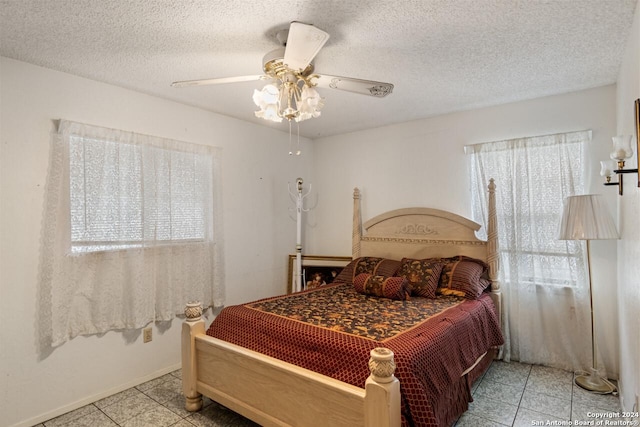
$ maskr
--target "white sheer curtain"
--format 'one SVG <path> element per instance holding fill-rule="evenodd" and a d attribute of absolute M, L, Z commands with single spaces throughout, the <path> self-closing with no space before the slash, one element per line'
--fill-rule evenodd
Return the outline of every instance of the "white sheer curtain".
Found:
<path fill-rule="evenodd" d="M 166 321 L 183 312 L 186 301 L 199 300 L 206 307 L 224 305 L 223 249 L 219 165 L 220 149 L 82 124 L 63 120 L 51 138 L 50 166 L 47 183 L 41 249 L 38 332 L 41 348 L 55 347 L 76 336 L 116 330 L 141 328 L 153 321 Z"/>
<path fill-rule="evenodd" d="M 564 197 L 583 193 L 585 143 L 591 140 L 591 130 L 562 134 L 525 138 L 465 146 L 470 162 L 471 190 L 474 219 L 487 225 L 485 193 L 486 184 L 491 177 L 495 178 L 499 234 L 501 277 L 505 308 L 503 321 L 505 338 L 504 357 L 528 363 L 536 363 L 571 370 L 580 369 L 591 364 L 590 319 L 586 262 L 582 242 L 557 240 Z"/>

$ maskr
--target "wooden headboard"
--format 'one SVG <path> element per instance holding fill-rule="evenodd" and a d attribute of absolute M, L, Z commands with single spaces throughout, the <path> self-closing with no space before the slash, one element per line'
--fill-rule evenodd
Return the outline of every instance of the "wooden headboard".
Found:
<path fill-rule="evenodd" d="M 402 257 L 413 258 L 449 257 L 459 255 L 464 255 L 483 260 L 489 265 L 489 278 L 492 282 L 491 289 L 493 299 L 497 309 L 501 314 L 501 294 L 498 279 L 499 258 L 498 251 L 498 235 L 495 202 L 495 183 L 491 178 L 488 188 L 488 215 L 487 240 L 477 239 L 475 232 L 479 230 L 481 225 L 462 216 L 442 210 L 427 208 L 406 208 L 389 211 L 373 218 L 362 224 L 360 204 L 360 192 L 358 188 L 354 189 L 353 197 L 354 201 L 352 243 L 352 257 L 373 256 L 400 260 Z"/>

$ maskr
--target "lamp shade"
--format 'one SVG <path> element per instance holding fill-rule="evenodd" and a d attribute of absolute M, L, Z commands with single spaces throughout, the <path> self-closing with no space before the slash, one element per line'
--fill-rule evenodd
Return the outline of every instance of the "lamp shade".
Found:
<path fill-rule="evenodd" d="M 611 216 L 600 195 L 581 195 L 565 197 L 562 217 L 560 225 L 559 240 L 589 240 L 612 239 L 618 239 L 619 237 L 616 227 Z"/>

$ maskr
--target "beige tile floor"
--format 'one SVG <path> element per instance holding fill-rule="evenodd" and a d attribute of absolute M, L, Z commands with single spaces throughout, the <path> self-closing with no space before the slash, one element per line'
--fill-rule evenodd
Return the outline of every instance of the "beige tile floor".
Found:
<path fill-rule="evenodd" d="M 573 384 L 573 373 L 542 366 L 495 361 L 484 376 L 473 385 L 473 400 L 467 412 L 456 422 L 455 427 L 514 426 L 529 426 L 536 425 L 535 421 L 541 421 L 544 426 L 547 421 L 594 420 L 586 416 L 590 412 L 619 412 L 619 403 L 616 396 L 592 394 Z M 131 427 L 256 426 L 252 422 L 206 398 L 203 410 L 191 414 L 183 408 L 184 402 L 181 391 L 180 370 L 163 376 L 40 424 L 37 427 L 82 426 L 99 427 L 114 426 Z"/>

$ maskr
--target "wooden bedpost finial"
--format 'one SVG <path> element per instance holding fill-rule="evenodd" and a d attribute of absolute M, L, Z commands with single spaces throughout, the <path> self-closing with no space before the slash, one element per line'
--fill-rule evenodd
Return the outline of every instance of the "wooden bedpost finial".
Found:
<path fill-rule="evenodd" d="M 370 350 L 369 368 L 371 373 L 367 379 L 365 385 L 366 394 L 365 405 L 365 425 L 375 427 L 400 427 L 401 419 L 401 409 L 400 384 L 398 380 L 394 375 L 396 366 L 394 360 L 394 354 L 390 349 L 381 347 Z"/>
<path fill-rule="evenodd" d="M 186 322 L 195 322 L 200 320 L 203 312 L 202 305 L 200 302 L 197 301 L 193 302 L 188 302 L 184 311 L 186 318 Z"/>
<path fill-rule="evenodd" d="M 379 347 L 371 350 L 370 354 L 369 367 L 371 375 L 376 382 L 381 383 L 390 383 L 395 379 L 394 374 L 396 367 L 394 360 L 394 354 L 390 349 Z"/>

